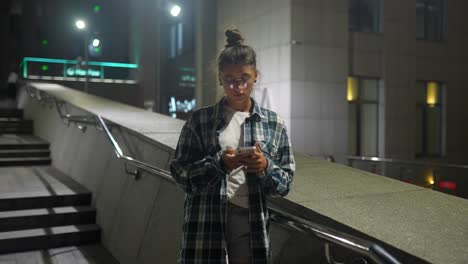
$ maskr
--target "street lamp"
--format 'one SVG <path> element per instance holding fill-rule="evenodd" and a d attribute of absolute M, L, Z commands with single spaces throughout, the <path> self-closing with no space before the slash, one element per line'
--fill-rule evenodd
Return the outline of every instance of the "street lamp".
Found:
<path fill-rule="evenodd" d="M 81 30 L 85 29 L 86 27 L 86 23 L 82 20 L 77 20 L 75 23 L 76 27 Z"/>
<path fill-rule="evenodd" d="M 98 47 L 100 44 L 100 40 L 98 39 L 93 39 L 92 44 L 93 47 Z"/>
<path fill-rule="evenodd" d="M 180 16 L 179 15 L 181 12 L 181 8 L 180 6 L 175 4 L 175 5 L 172 6 L 170 10 L 170 14 L 174 17 Z"/>
<path fill-rule="evenodd" d="M 83 20 L 80 19 L 75 22 L 76 27 L 81 31 L 83 31 L 84 37 L 84 44 L 85 62 L 86 66 L 85 71 L 85 82 L 84 89 L 85 93 L 88 93 L 88 64 L 89 60 L 88 49 L 88 39 L 86 23 L 84 20 Z"/>

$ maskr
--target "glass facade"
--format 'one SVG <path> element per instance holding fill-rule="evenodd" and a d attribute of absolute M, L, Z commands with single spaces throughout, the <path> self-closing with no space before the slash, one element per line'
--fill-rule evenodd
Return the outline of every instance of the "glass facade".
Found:
<path fill-rule="evenodd" d="M 445 26 L 445 1 L 441 0 L 417 0 L 416 5 L 416 38 L 420 40 L 438 41 L 443 40 L 444 36 Z"/>
<path fill-rule="evenodd" d="M 348 96 L 349 107 L 349 150 L 352 155 L 363 156 L 378 156 L 378 148 L 379 102 L 379 79 L 371 78 L 353 77 L 349 77 L 348 82 L 348 95 L 351 89 L 356 96 L 351 100 Z M 351 83 L 354 87 L 349 87 Z"/>
<path fill-rule="evenodd" d="M 381 32 L 381 0 L 350 0 L 349 7 L 349 28 L 351 31 L 362 32 Z"/>
<path fill-rule="evenodd" d="M 430 81 L 418 81 L 416 85 L 418 102 L 417 100 L 416 121 L 416 157 L 439 157 L 443 155 L 443 106 L 443 83 Z"/>

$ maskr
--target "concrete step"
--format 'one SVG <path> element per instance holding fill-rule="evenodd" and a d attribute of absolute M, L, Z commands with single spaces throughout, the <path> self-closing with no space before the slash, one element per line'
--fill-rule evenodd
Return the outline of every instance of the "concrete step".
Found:
<path fill-rule="evenodd" d="M 50 145 L 50 144 L 46 142 L 42 143 L 36 142 L 38 143 L 28 143 L 6 144 L 2 144 L 1 139 L 0 141 L 0 150 L 22 149 L 49 149 Z"/>
<path fill-rule="evenodd" d="M 0 108 L 0 118 L 15 118 L 22 119 L 23 117 L 23 110 L 21 109 L 14 109 L 4 108 Z"/>
<path fill-rule="evenodd" d="M 5 127 L 22 126 L 33 126 L 33 120 L 28 120 L 20 119 L 14 118 L 16 119 L 7 119 L 9 120 L 0 119 L 0 127 Z"/>
<path fill-rule="evenodd" d="M 89 225 L 78 225 L 58 226 L 43 228 L 23 230 L 18 231 L 0 232 L 0 254 L 43 249 L 51 249 L 49 248 L 77 245 L 96 243 L 100 241 L 100 233 L 101 231 L 99 226 L 94 224 Z"/>
<path fill-rule="evenodd" d="M 120 264 L 103 245 L 96 243 L 97 244 L 92 244 L 54 248 L 43 250 L 34 250 L 30 251 L 6 254 L 0 254 L 0 263 L 3 264 Z"/>
<path fill-rule="evenodd" d="M 50 165 L 51 163 L 51 158 L 49 157 L 15 157 L 13 158 L 0 158 L 0 165 L 1 167 L 8 166 L 27 166 L 46 165 Z"/>
<path fill-rule="evenodd" d="M 0 121 L 18 121 L 23 120 L 22 118 L 8 117 L 0 117 Z"/>
<path fill-rule="evenodd" d="M 22 194 L 14 194 L 18 197 L 6 197 L 0 198 L 0 211 L 8 211 L 21 210 L 32 209 L 49 208 L 71 206 L 83 206 L 90 205 L 92 196 L 91 192 L 85 191 L 81 191 L 74 194 L 54 195 L 32 196 L 28 196 L 28 193 Z"/>
<path fill-rule="evenodd" d="M 95 223 L 96 217 L 96 210 L 89 206 L 69 206 L 67 207 L 63 207 L 47 208 L 22 210 L 6 211 L 0 212 L 0 232 L 39 228 L 66 225 L 74 225 L 91 224 Z"/>
<path fill-rule="evenodd" d="M 0 128 L 0 134 L 13 134 L 30 135 L 34 133 L 32 132 L 34 132 L 32 127 L 28 127 L 30 128 Z"/>
<path fill-rule="evenodd" d="M 0 120 L 0 133 L 5 133 L 24 134 L 32 134 L 33 130 L 33 121 L 31 120 L 11 119 L 13 120 Z"/>
<path fill-rule="evenodd" d="M 0 150 L 17 149 L 49 149 L 49 143 L 39 138 L 32 135 L 22 135 L 10 134 L 6 133 L 0 135 Z"/>
<path fill-rule="evenodd" d="M 5 150 L 0 149 L 0 158 L 4 158 L 23 157 L 49 157 L 50 155 L 50 150 L 45 148 L 40 148 L 38 149 L 3 149 Z"/>

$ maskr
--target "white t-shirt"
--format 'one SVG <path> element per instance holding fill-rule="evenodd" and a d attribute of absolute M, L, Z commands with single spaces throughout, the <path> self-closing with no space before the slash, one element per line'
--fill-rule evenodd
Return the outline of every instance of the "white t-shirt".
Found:
<path fill-rule="evenodd" d="M 220 135 L 219 142 L 223 150 L 225 150 L 229 147 L 235 149 L 244 146 L 244 134 L 243 132 L 245 119 L 250 116 L 250 112 L 241 112 L 226 106 L 225 109 L 225 119 L 228 125 L 221 131 Z M 248 208 L 248 188 L 244 171 L 240 167 L 231 171 L 228 177 L 227 190 L 227 194 L 230 202 L 241 207 Z"/>

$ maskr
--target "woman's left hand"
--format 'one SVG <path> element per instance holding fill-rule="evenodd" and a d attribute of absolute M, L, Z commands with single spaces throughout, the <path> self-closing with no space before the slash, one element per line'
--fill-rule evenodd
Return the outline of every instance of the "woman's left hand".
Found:
<path fill-rule="evenodd" d="M 256 148 L 254 153 L 248 154 L 240 156 L 238 156 L 241 164 L 244 165 L 244 171 L 251 173 L 259 173 L 265 171 L 267 167 L 268 163 L 268 162 L 263 154 L 261 150 L 258 142 L 256 142 L 255 146 Z"/>

